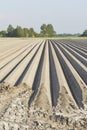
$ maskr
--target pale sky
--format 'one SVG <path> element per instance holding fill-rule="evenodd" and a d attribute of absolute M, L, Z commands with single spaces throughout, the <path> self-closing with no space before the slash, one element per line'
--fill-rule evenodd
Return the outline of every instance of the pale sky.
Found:
<path fill-rule="evenodd" d="M 86 28 L 87 30 L 87 0 L 0 0 L 0 30 L 4 29 L 6 30 L 9 24 L 11 24 L 15 27 L 18 25 L 29 28 L 32 27 L 38 32 L 40 31 L 40 26 L 44 23 L 49 24 L 47 23 L 51 23 L 54 27 L 55 31 L 59 34 L 60 33 L 82 33 Z"/>

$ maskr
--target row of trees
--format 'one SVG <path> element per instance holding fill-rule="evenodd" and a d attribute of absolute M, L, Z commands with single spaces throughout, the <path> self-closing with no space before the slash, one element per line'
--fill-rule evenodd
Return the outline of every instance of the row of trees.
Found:
<path fill-rule="evenodd" d="M 56 33 L 52 24 L 47 24 L 49 25 L 44 24 L 39 28 L 41 29 L 40 33 L 35 32 L 33 28 L 28 28 L 30 29 L 26 28 L 22 28 L 21 26 L 18 26 L 15 28 L 10 24 L 7 29 L 6 31 L 0 31 L 0 36 L 3 37 L 51 37 L 56 36 Z"/>

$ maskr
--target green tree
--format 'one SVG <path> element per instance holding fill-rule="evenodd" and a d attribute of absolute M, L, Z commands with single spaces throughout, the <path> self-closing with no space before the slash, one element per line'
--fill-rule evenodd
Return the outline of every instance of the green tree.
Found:
<path fill-rule="evenodd" d="M 12 37 L 13 36 L 14 28 L 11 24 L 10 24 L 7 29 L 7 36 Z"/>
<path fill-rule="evenodd" d="M 6 37 L 7 34 L 5 30 L 1 30 L 3 31 L 0 31 L 0 37 Z"/>
<path fill-rule="evenodd" d="M 47 27 L 46 31 L 47 29 L 47 35 L 48 37 L 52 37 L 56 35 L 56 32 L 55 32 L 52 24 L 48 24 Z"/>
<path fill-rule="evenodd" d="M 41 33 L 40 31 L 41 36 L 46 36 L 47 30 L 47 26 L 48 25 L 44 24 L 40 27 L 41 31 Z"/>
<path fill-rule="evenodd" d="M 87 30 L 85 30 L 82 35 L 83 36 L 87 36 Z"/>
<path fill-rule="evenodd" d="M 40 29 L 41 29 L 40 34 L 41 36 L 48 37 L 52 37 L 56 35 L 56 33 L 52 24 L 47 24 L 49 25 L 43 24 Z"/>
<path fill-rule="evenodd" d="M 29 37 L 35 37 L 35 32 L 33 28 L 30 28 L 29 31 Z"/>
<path fill-rule="evenodd" d="M 15 36 L 13 37 L 24 37 L 24 30 L 20 27 L 22 26 L 17 26 L 15 30 L 14 31 L 13 35 Z"/>
<path fill-rule="evenodd" d="M 23 28 L 24 33 L 24 37 L 29 37 L 29 29 L 27 28 Z"/>

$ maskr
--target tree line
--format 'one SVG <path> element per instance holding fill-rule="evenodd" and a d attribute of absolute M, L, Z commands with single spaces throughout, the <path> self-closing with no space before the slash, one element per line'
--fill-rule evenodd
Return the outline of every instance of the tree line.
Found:
<path fill-rule="evenodd" d="M 7 30 L 1 30 L 0 33 L 0 37 L 52 37 L 56 36 L 56 33 L 52 24 L 46 24 L 48 25 L 45 24 L 41 25 L 40 29 L 40 33 L 35 32 L 34 28 L 22 28 L 21 26 L 17 26 L 15 29 L 11 24 L 7 27 Z"/>

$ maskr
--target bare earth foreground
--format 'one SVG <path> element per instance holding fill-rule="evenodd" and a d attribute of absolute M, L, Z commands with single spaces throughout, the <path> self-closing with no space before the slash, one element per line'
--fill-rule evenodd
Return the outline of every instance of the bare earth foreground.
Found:
<path fill-rule="evenodd" d="M 0 39 L 0 130 L 87 130 L 87 40 L 83 40 L 79 39 L 78 40 L 72 39 L 63 40 L 51 39 L 47 40 L 43 39 Z"/>

